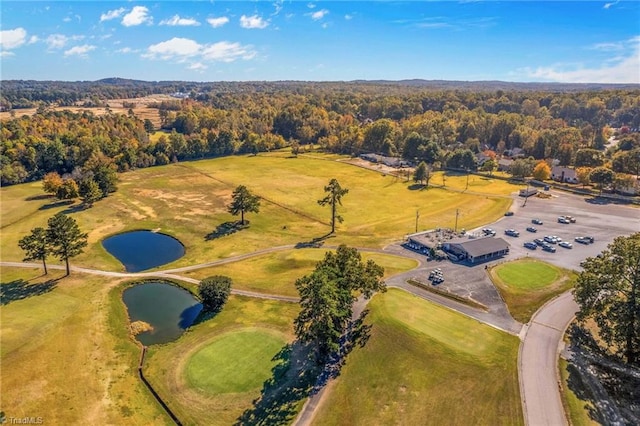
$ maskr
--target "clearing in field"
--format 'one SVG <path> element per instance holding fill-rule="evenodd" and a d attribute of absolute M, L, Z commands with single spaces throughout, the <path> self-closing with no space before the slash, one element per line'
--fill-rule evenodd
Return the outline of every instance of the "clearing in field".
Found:
<path fill-rule="evenodd" d="M 490 270 L 490 277 L 505 301 L 512 316 L 518 321 L 525 323 L 529 322 L 533 314 L 547 301 L 573 287 L 576 279 L 575 272 L 563 269 L 542 261 L 526 258 L 494 266 Z"/>
<path fill-rule="evenodd" d="M 370 303 L 370 313 L 366 322 L 372 326 L 366 347 L 354 349 L 317 414 L 314 424 L 425 424 L 469 424 L 470 420 L 475 424 L 523 424 L 516 363 L 519 339 L 400 290 L 390 289 L 387 293 L 376 295 Z"/>

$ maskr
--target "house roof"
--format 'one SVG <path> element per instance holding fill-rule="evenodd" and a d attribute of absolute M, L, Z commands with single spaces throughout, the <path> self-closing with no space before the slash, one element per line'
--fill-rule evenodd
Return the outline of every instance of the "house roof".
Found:
<path fill-rule="evenodd" d="M 483 238 L 459 240 L 452 240 L 448 244 L 460 246 L 469 256 L 474 257 L 482 256 L 483 255 L 509 249 L 509 244 L 504 239 L 497 237 L 483 237 Z"/>

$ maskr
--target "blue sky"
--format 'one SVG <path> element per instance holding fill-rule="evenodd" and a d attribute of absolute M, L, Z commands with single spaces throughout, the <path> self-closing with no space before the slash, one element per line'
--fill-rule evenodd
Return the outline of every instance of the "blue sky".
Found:
<path fill-rule="evenodd" d="M 336 81 L 362 79 L 420 79 L 640 83 L 640 1 L 458 1 L 435 2 L 431 1 L 182 1 L 126 2 L 108 1 L 4 1 L 0 3 L 1 79 L 72 80 L 94 80 L 111 77 L 151 80 L 225 81 L 284 80 Z"/>

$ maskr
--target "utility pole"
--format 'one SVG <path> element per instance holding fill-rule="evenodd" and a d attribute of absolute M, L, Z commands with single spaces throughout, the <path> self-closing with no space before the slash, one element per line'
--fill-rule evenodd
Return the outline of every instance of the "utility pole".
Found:
<path fill-rule="evenodd" d="M 465 190 L 469 189 L 468 188 L 469 182 L 469 176 L 470 172 L 468 168 L 467 167 L 466 185 Z"/>
<path fill-rule="evenodd" d="M 459 212 L 459 209 L 456 209 L 456 213 L 455 224 L 454 233 L 457 233 L 457 228 Z"/>
<path fill-rule="evenodd" d="M 417 234 L 418 230 L 418 224 L 419 214 L 419 210 L 416 210 L 416 218 L 415 231 Z"/>
<path fill-rule="evenodd" d="M 527 186 L 525 200 L 522 206 L 526 206 L 527 201 L 529 197 L 529 181 L 527 181 Z"/>

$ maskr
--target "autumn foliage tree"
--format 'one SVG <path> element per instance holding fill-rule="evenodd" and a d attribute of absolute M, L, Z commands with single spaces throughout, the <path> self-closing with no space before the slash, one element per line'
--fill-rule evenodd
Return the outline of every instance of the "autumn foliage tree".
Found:
<path fill-rule="evenodd" d="M 533 175 L 534 179 L 542 181 L 549 179 L 551 175 L 551 170 L 548 164 L 544 161 L 539 161 L 536 165 L 533 170 Z"/>

